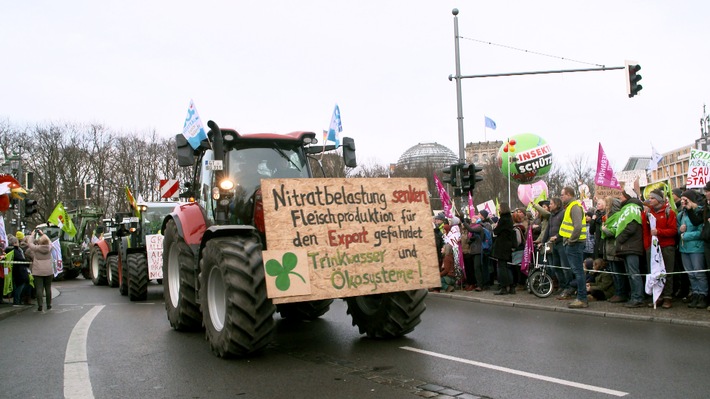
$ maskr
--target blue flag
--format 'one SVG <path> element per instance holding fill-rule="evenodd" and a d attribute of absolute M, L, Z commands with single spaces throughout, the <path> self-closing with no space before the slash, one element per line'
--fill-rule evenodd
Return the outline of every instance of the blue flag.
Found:
<path fill-rule="evenodd" d="M 197 112 L 193 101 L 191 99 L 187 116 L 184 123 L 183 134 L 193 149 L 197 149 L 199 147 L 201 140 L 207 139 L 207 135 Z"/>
<path fill-rule="evenodd" d="M 485 117 L 485 127 L 488 128 L 495 130 L 496 128 L 496 123 L 490 118 L 486 116 Z"/>
<path fill-rule="evenodd" d="M 342 132 L 342 124 L 341 120 L 340 111 L 338 106 L 336 103 L 333 113 L 328 133 L 327 140 L 335 142 L 336 147 L 339 146 L 340 140 L 340 132 Z"/>

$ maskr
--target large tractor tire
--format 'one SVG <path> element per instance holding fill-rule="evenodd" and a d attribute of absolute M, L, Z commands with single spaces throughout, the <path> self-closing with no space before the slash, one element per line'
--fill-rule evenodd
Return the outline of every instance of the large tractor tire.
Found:
<path fill-rule="evenodd" d="M 147 299 L 147 293 L 149 280 L 148 277 L 148 271 L 147 258 L 145 253 L 131 253 L 127 255 L 127 268 L 123 270 L 128 272 L 128 296 L 131 301 L 143 301 Z"/>
<path fill-rule="evenodd" d="M 352 316 L 352 324 L 358 326 L 360 333 L 375 338 L 390 338 L 399 337 L 412 331 L 421 321 L 420 317 L 426 308 L 424 301 L 428 291 L 423 289 L 364 296 L 345 298 L 348 306 L 347 313 Z"/>
<path fill-rule="evenodd" d="M 72 280 L 77 278 L 81 272 L 81 269 L 77 268 L 72 268 L 74 269 L 69 269 L 64 271 L 64 280 Z"/>
<path fill-rule="evenodd" d="M 128 272 L 127 259 L 122 258 L 119 254 L 118 259 L 118 266 L 120 270 L 119 276 L 119 293 L 123 296 L 128 296 Z"/>
<path fill-rule="evenodd" d="M 108 255 L 106 264 L 107 284 L 108 286 L 114 288 L 119 286 L 118 267 L 118 255 Z"/>
<path fill-rule="evenodd" d="M 212 352 L 219 357 L 241 357 L 251 355 L 263 349 L 271 342 L 275 324 L 273 317 L 275 307 L 267 295 L 261 248 L 258 237 L 252 236 L 234 236 L 209 239 L 205 245 L 200 263 L 200 284 L 203 292 L 202 301 L 203 321 Z"/>
<path fill-rule="evenodd" d="M 282 318 L 293 320 L 314 320 L 325 314 L 330 309 L 330 305 L 334 302 L 331 298 L 326 300 L 318 300 L 305 302 L 281 304 L 277 305 L 277 312 L 279 312 Z"/>
<path fill-rule="evenodd" d="M 192 250 L 179 235 L 174 221 L 170 220 L 166 226 L 163 247 L 163 281 L 164 299 L 168 320 L 173 328 L 180 331 L 190 331 L 202 329 L 202 315 L 196 300 L 196 265 Z"/>
<path fill-rule="evenodd" d="M 107 280 L 105 270 L 105 261 L 99 247 L 94 246 L 91 251 L 90 260 L 91 280 L 94 285 L 107 285 Z"/>
<path fill-rule="evenodd" d="M 82 266 L 81 273 L 84 279 L 89 280 L 91 280 L 91 252 L 89 251 L 87 252 L 83 252 L 82 255 Z"/>

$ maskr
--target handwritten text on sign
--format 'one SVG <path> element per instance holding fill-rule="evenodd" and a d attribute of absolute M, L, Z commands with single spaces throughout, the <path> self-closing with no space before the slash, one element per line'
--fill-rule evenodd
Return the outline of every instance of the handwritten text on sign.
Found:
<path fill-rule="evenodd" d="M 366 295 L 439 286 L 437 259 L 426 180 L 421 178 L 401 179 L 267 179 L 261 180 L 268 250 L 263 255 L 269 296 L 277 303 Z"/>
<path fill-rule="evenodd" d="M 156 235 L 146 235 L 147 255 L 149 280 L 158 279 L 162 279 L 163 275 L 162 268 L 163 264 L 163 260 L 162 256 L 163 252 L 163 235 L 158 234 Z"/>
<path fill-rule="evenodd" d="M 710 181 L 710 152 L 708 152 L 691 148 L 691 153 L 689 161 L 687 177 L 686 178 L 686 188 L 693 188 L 704 187 L 707 182 Z"/>

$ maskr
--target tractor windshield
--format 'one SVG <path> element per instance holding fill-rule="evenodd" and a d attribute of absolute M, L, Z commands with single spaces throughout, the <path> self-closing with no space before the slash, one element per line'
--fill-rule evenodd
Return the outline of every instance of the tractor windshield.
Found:
<path fill-rule="evenodd" d="M 260 185 L 260 180 L 266 178 L 305 178 L 309 177 L 306 160 L 300 153 L 292 150 L 285 150 L 277 148 L 248 148 L 229 152 L 228 164 L 229 176 L 233 180 L 237 186 L 241 186 L 245 191 L 253 193 L 256 188 Z"/>
<path fill-rule="evenodd" d="M 141 212 L 141 217 L 142 217 L 144 233 L 145 235 L 160 234 L 160 230 L 164 217 L 170 214 L 177 204 L 170 202 L 166 202 L 164 203 L 152 203 L 147 205 L 146 209 Z"/>
<path fill-rule="evenodd" d="M 235 194 L 230 209 L 230 219 L 232 223 L 247 224 L 252 223 L 253 209 L 252 197 L 261 183 L 261 179 L 276 178 L 310 178 L 310 170 L 307 164 L 307 160 L 302 150 L 298 147 L 291 149 L 281 148 L 272 146 L 267 148 L 263 147 L 253 147 L 230 151 L 227 158 L 225 170 L 227 170 L 229 178 L 235 183 Z"/>

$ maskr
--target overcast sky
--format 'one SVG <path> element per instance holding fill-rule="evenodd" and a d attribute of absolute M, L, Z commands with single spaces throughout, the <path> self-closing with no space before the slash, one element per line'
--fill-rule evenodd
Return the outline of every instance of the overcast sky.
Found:
<path fill-rule="evenodd" d="M 455 72 L 453 7 L 458 9 L 462 75 L 620 66 L 629 59 L 642 65 L 643 89 L 638 97 L 627 98 L 624 70 L 462 80 L 465 143 L 492 140 L 527 132 L 546 138 L 558 163 L 584 155 L 595 167 L 597 146 L 601 142 L 616 171 L 621 169 L 630 155 L 650 156 L 652 143 L 661 153 L 690 144 L 699 136 L 704 103 L 710 98 L 709 2 L 705 1 L 430 1 L 418 0 L 386 1 L 78 1 L 5 1 L 0 29 L 0 118 L 16 125 L 61 121 L 103 124 L 118 132 L 156 132 L 165 138 L 181 131 L 191 98 L 202 118 L 245 132 L 321 131 L 328 128 L 334 105 L 339 104 L 345 136 L 355 137 L 360 163 L 392 164 L 405 150 L 421 142 L 439 142 L 458 154 L 455 84 L 446 78 Z M 496 121 L 498 129 L 484 131 L 484 114 Z"/>

